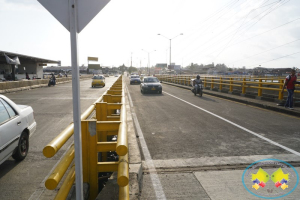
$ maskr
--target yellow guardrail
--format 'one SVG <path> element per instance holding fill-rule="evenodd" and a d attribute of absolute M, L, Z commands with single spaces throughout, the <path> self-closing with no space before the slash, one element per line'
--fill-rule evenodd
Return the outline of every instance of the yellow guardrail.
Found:
<path fill-rule="evenodd" d="M 261 77 L 245 76 L 241 77 L 227 76 L 201 76 L 202 81 L 205 88 L 208 87 L 212 89 L 217 87 L 214 86 L 217 85 L 219 86 L 217 88 L 221 91 L 225 85 L 226 86 L 229 87 L 229 92 L 232 92 L 234 87 L 241 87 L 242 91 L 241 94 L 246 94 L 246 90 L 250 88 L 257 89 L 257 96 L 261 98 L 263 90 L 276 91 L 278 92 L 278 100 L 283 100 L 283 95 L 281 92 L 284 83 L 285 77 L 267 77 L 263 78 Z M 195 79 L 195 75 L 182 76 L 180 75 L 176 76 L 166 75 L 156 75 L 160 80 L 172 83 L 184 85 L 190 85 L 191 79 Z M 295 90 L 294 93 L 300 93 L 299 90 Z M 271 87 L 264 87 L 266 86 L 273 86 Z"/>
<path fill-rule="evenodd" d="M 127 128 L 127 124 L 124 87 L 121 76 L 110 88 L 81 115 L 82 152 L 83 182 L 89 184 L 89 195 L 90 199 L 95 199 L 98 194 L 98 172 L 118 172 L 117 182 L 119 186 L 119 199 L 129 199 L 129 176 L 128 153 Z M 67 170 L 71 167 L 67 176 L 56 196 L 55 199 L 65 199 L 67 196 L 75 180 L 75 165 L 71 166 L 75 155 L 74 145 L 71 146 L 48 178 L 45 183 L 46 188 L 53 191 L 57 186 L 65 174 Z M 50 158 L 54 156 L 58 151 L 73 134 L 74 130 L 74 126 L 73 123 L 66 128 L 42 150 L 45 157 Z M 119 161 L 108 162 L 106 156 L 108 151 L 115 151 L 119 156 Z M 108 141 L 108 137 L 112 136 L 117 134 L 117 141 Z M 87 118 L 96 110 L 95 118 L 89 119 Z M 101 162 L 98 161 L 98 153 L 101 153 Z"/>

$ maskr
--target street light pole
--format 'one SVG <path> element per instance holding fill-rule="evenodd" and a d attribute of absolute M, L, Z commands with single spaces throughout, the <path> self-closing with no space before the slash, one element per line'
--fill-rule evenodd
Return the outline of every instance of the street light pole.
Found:
<path fill-rule="evenodd" d="M 171 66 L 171 43 L 172 39 L 174 39 L 179 36 L 184 34 L 182 33 L 181 33 L 176 36 L 172 38 L 169 38 L 161 34 L 157 34 L 169 40 L 170 42 L 170 60 L 169 63 L 170 61 L 169 66 Z"/>
<path fill-rule="evenodd" d="M 146 51 L 144 52 L 148 53 L 148 74 L 150 77 L 150 53 L 154 52 L 155 51 L 157 50 L 154 50 L 150 52 L 143 49 L 141 50 Z"/>

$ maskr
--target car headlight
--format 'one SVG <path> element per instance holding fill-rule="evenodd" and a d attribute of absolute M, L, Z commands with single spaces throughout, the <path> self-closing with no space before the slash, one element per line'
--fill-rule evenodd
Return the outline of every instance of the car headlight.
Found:
<path fill-rule="evenodd" d="M 148 87 L 148 85 L 143 85 L 143 87 Z"/>
<path fill-rule="evenodd" d="M 158 84 L 158 88 L 161 88 L 163 86 L 159 85 Z"/>

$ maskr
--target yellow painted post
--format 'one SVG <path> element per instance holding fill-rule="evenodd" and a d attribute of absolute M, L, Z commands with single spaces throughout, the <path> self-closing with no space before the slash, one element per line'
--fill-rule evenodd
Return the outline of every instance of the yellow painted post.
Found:
<path fill-rule="evenodd" d="M 83 182 L 85 182 L 89 183 L 90 189 L 90 199 L 94 199 L 97 197 L 98 193 L 98 178 L 97 163 L 98 159 L 97 144 L 97 140 L 98 140 L 97 136 L 96 125 L 97 124 L 96 120 L 82 120 L 81 124 L 82 134 L 82 152 L 83 160 L 82 158 L 83 168 Z"/>
<path fill-rule="evenodd" d="M 280 91 L 279 90 L 278 98 L 279 100 L 283 100 L 283 93 L 281 93 L 282 87 L 283 89 L 284 80 L 280 80 L 280 84 L 281 83 L 279 87 Z"/>
<path fill-rule="evenodd" d="M 88 134 L 89 136 L 88 129 L 88 121 L 84 120 L 81 121 L 81 125 L 82 143 L 82 159 L 83 177 L 83 182 L 85 182 L 89 183 L 89 148 L 89 141 Z"/>
<path fill-rule="evenodd" d="M 112 103 L 113 103 L 112 100 L 112 95 L 110 94 L 105 94 L 107 95 L 103 95 L 103 102 Z"/>
<path fill-rule="evenodd" d="M 97 121 L 107 121 L 107 103 L 105 102 L 98 102 L 100 103 L 96 103 L 96 117 Z"/>
<path fill-rule="evenodd" d="M 107 121 L 107 107 L 108 107 L 106 102 L 99 102 L 101 103 L 96 103 L 96 117 L 97 121 Z M 107 140 L 107 132 L 105 131 L 99 131 L 98 134 L 98 141 L 102 142 L 106 142 Z M 105 152 L 101 152 L 102 157 L 102 161 L 106 161 L 107 159 L 107 153 Z"/>
<path fill-rule="evenodd" d="M 219 90 L 222 91 L 222 77 L 220 77 L 220 79 Z"/>
<path fill-rule="evenodd" d="M 207 77 L 204 77 L 204 88 L 206 88 L 207 84 Z"/>
<path fill-rule="evenodd" d="M 262 89 L 260 88 L 258 90 L 258 95 L 259 97 L 262 96 Z M 258 87 L 263 87 L 262 86 L 262 79 L 259 79 L 259 82 Z"/>
<path fill-rule="evenodd" d="M 233 82 L 233 78 L 230 78 L 230 81 L 229 92 L 233 92 L 233 84 L 232 86 Z"/>
<path fill-rule="evenodd" d="M 246 92 L 246 87 L 245 89 L 246 84 L 245 80 L 246 82 L 245 78 L 243 78 L 242 89 L 242 94 L 245 94 Z"/>
<path fill-rule="evenodd" d="M 213 90 L 214 86 L 214 79 L 215 78 L 211 77 L 211 90 Z"/>

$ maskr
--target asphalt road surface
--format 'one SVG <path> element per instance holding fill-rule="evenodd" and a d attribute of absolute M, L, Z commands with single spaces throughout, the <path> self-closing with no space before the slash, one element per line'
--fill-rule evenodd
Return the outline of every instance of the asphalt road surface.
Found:
<path fill-rule="evenodd" d="M 72 82 L 61 84 L 55 86 L 4 94 L 9 98 L 18 104 L 28 105 L 32 106 L 37 124 L 37 130 L 30 138 L 30 146 L 28 156 L 21 162 L 16 162 L 11 158 L 0 165 L 0 200 L 43 199 L 53 199 L 58 191 L 50 191 L 45 189 L 44 184 L 45 178 L 49 175 L 50 171 L 73 141 L 72 137 L 69 140 L 55 156 L 51 158 L 44 157 L 42 152 L 44 147 L 73 121 L 72 92 Z M 104 88 L 100 87 L 94 88 L 91 87 L 91 79 L 83 80 L 80 83 L 81 97 L 81 109 L 82 113 L 104 93 L 115 81 L 118 77 L 106 77 L 106 85 Z"/>
<path fill-rule="evenodd" d="M 232 170 L 245 169 L 247 165 L 240 167 L 246 160 L 251 163 L 257 160 L 271 158 L 289 160 L 299 159 L 300 152 L 299 137 L 300 133 L 299 126 L 299 118 L 222 99 L 204 94 L 203 97 L 195 96 L 191 91 L 163 84 L 163 94 L 141 94 L 139 85 L 129 85 L 127 79 L 127 86 L 131 99 L 133 107 L 132 111 L 136 128 L 144 158 L 144 178 L 141 199 L 258 199 L 243 190 L 239 197 L 228 193 L 239 190 L 233 187 L 227 193 L 223 189 L 226 182 L 219 185 L 215 182 L 209 181 L 209 177 L 226 177 L 226 172 L 231 173 L 231 170 L 219 174 L 200 174 L 204 166 L 209 166 L 206 171 L 215 170 L 220 166 L 231 164 Z M 240 176 L 235 177 L 235 183 L 242 185 Z M 237 175 L 242 172 L 236 171 Z M 293 150 L 298 154 L 294 155 Z"/>

